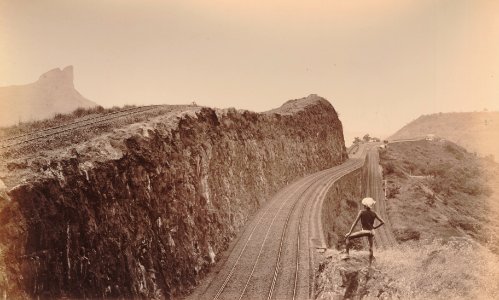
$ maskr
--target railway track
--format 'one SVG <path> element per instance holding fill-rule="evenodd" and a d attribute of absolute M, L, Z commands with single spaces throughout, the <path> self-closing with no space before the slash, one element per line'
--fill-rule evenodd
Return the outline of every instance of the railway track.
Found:
<path fill-rule="evenodd" d="M 332 184 L 345 175 L 362 166 L 361 162 L 351 161 L 349 163 L 338 168 L 333 172 L 319 178 L 310 186 L 300 203 L 300 209 L 294 212 L 289 225 L 288 238 L 296 248 L 295 251 L 288 251 L 283 253 L 283 262 L 290 262 L 294 260 L 294 265 L 286 270 L 281 274 L 280 281 L 275 292 L 276 299 L 308 299 L 313 297 L 314 277 L 314 259 L 315 249 L 322 244 L 316 244 L 319 240 L 320 232 L 316 231 L 318 227 L 314 225 L 314 221 L 320 221 L 320 211 L 316 218 L 312 218 L 314 210 L 320 207 L 316 204 L 322 200 Z"/>
<path fill-rule="evenodd" d="M 367 155 L 368 165 L 369 170 L 368 175 L 368 182 L 366 196 L 371 197 L 376 201 L 375 210 L 385 222 L 385 225 L 376 230 L 375 243 L 376 246 L 382 248 L 390 248 L 396 246 L 397 242 L 391 229 L 391 225 L 386 210 L 386 201 L 382 185 L 381 173 L 379 169 L 379 152 L 375 149 L 370 149 Z"/>
<path fill-rule="evenodd" d="M 131 116 L 151 111 L 163 107 L 173 108 L 177 106 L 157 105 L 153 105 L 151 106 L 136 107 L 109 113 L 102 115 L 76 121 L 31 132 L 30 132 L 0 140 L 0 149 L 6 149 L 48 138 L 59 134 L 68 133 L 72 131 L 98 125 L 102 125 L 117 119 Z"/>
<path fill-rule="evenodd" d="M 218 299 L 226 287 L 229 281 L 233 275 L 235 271 L 240 259 L 241 259 L 243 254 L 252 238 L 253 235 L 265 216 L 270 213 L 272 208 L 276 208 L 278 206 L 269 204 L 264 211 L 257 219 L 256 224 L 251 224 L 248 226 L 253 228 L 247 237 L 245 237 L 245 241 L 244 245 L 240 251 L 239 250 L 239 255 L 236 260 L 232 263 L 232 267 L 229 272 L 225 277 L 225 279 L 215 295 L 212 299 Z M 296 191 L 304 186 L 304 183 L 299 186 L 295 188 L 290 188 L 283 190 L 274 197 L 274 199 L 281 199 L 288 196 L 290 192 L 291 193 L 295 193 Z M 241 238 L 238 242 L 238 244 L 242 243 Z M 232 252 L 236 252 L 235 248 Z"/>
<path fill-rule="evenodd" d="M 309 175 L 289 185 L 274 196 L 252 219 L 235 244 L 232 251 L 223 264 L 217 276 L 196 291 L 189 299 L 308 299 L 313 297 L 314 263 L 315 248 L 325 246 L 320 214 L 322 203 L 331 185 L 339 179 L 362 166 L 366 155 L 369 157 L 370 169 L 378 168 L 377 151 L 370 150 L 376 144 L 362 144 L 347 162 L 341 165 Z M 73 131 L 100 125 L 119 119 L 164 108 L 171 110 L 186 106 L 171 106 L 155 105 L 127 109 L 44 129 L 34 132 L 30 132 L 0 140 L 0 149 L 7 149 L 49 138 L 61 134 L 69 134 Z M 379 197 L 383 195 L 379 173 L 370 172 L 368 191 L 378 201 L 377 208 L 383 218 L 387 221 L 384 201 Z M 387 225 L 380 230 L 380 245 L 387 248 L 396 242 Z"/>
<path fill-rule="evenodd" d="M 418 137 L 411 138 L 405 139 L 401 139 L 391 140 L 387 143 L 389 144 L 391 144 L 407 142 L 418 141 L 425 140 L 428 138 L 425 136 L 422 136 Z"/>
<path fill-rule="evenodd" d="M 297 201 L 296 197 L 292 197 L 299 192 L 301 196 L 308 189 L 313 181 L 323 173 L 316 174 L 307 178 L 297 186 L 293 186 L 285 191 L 282 195 L 278 195 L 274 198 L 273 205 L 268 205 L 264 215 L 258 221 L 253 228 L 252 233 L 257 229 L 262 232 L 266 233 L 262 240 L 257 243 L 258 251 L 255 255 L 255 258 L 246 263 L 246 267 L 240 260 L 244 254 L 248 254 L 247 245 L 253 237 L 251 235 L 246 239 L 245 246 L 241 251 L 237 260 L 232 263 L 231 272 L 225 277 L 224 284 L 218 289 L 217 294 L 213 297 L 202 297 L 206 299 L 240 299 L 245 296 L 249 298 L 252 293 L 246 293 L 250 282 L 253 277 L 268 238 L 271 229 L 279 226 L 274 222 L 286 206 L 286 208 L 289 211 L 286 219 L 289 220 L 289 213 L 293 211 Z M 240 289 L 232 287 L 237 286 L 239 281 L 236 277 L 241 277 L 244 284 Z M 275 285 L 275 280 L 267 293 L 267 297 L 272 295 Z M 279 263 L 274 270 L 273 277 L 277 277 L 279 270 Z M 259 291 L 260 299 L 266 293 L 263 291 Z M 252 268 L 249 276 L 244 275 L 249 272 L 249 268 Z M 264 219 L 265 215 L 269 215 L 268 221 Z M 278 257 L 282 252 L 282 248 L 276 255 Z M 280 242 L 283 241 L 284 236 L 281 234 Z M 226 285 L 232 280 L 232 286 Z M 270 273 L 271 269 L 265 269 Z M 278 232 L 283 230 L 275 230 Z M 251 288 L 255 287 L 252 284 Z"/>
<path fill-rule="evenodd" d="M 311 299 L 314 294 L 314 258 L 317 248 L 326 247 L 321 220 L 321 207 L 328 190 L 338 179 L 362 167 L 368 158 L 369 174 L 367 192 L 374 195 L 378 199 L 377 208 L 383 218 L 388 222 L 384 201 L 379 198 L 383 193 L 378 165 L 376 143 L 362 145 L 352 158 L 341 165 L 309 175 L 289 185 L 277 193 L 250 221 L 237 240 L 233 244 L 230 252 L 219 264 L 212 276 L 203 282 L 187 299 L 298 299 Z M 378 247 L 387 248 L 396 244 L 389 223 L 377 232 Z"/>
<path fill-rule="evenodd" d="M 289 185 L 272 198 L 252 219 L 235 244 L 232 250 L 218 271 L 218 275 L 214 276 L 199 287 L 188 299 L 307 299 L 313 296 L 313 258 L 315 247 L 311 240 L 320 241 L 320 227 L 316 222 L 317 213 L 313 213 L 319 206 L 330 186 L 338 179 L 363 165 L 363 159 L 351 159 L 342 165 L 310 175 Z M 365 153 L 364 149 L 358 154 Z"/>
<path fill-rule="evenodd" d="M 103 115 L 94 116 L 89 118 L 83 118 L 77 121 L 67 123 L 42 129 L 35 132 L 29 132 L 22 134 L 6 138 L 0 139 L 0 143 L 3 143 L 12 140 L 20 139 L 33 134 L 41 133 L 56 129 L 70 125 L 77 124 L 109 116 L 128 111 L 138 109 L 135 107 L 131 108 L 129 108 L 113 112 L 108 113 Z"/>

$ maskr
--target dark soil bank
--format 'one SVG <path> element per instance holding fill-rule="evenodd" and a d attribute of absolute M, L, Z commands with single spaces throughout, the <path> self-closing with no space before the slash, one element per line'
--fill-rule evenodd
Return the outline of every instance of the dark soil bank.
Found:
<path fill-rule="evenodd" d="M 261 114 L 246 111 L 202 109 L 170 119 L 155 119 L 144 126 L 126 127 L 128 133 L 119 139 L 109 137 L 104 157 L 79 150 L 57 158 L 24 161 L 20 170 L 13 168 L 12 173 L 29 170 L 29 176 L 7 192 L 10 201 L 0 199 L 0 272 L 0 288 L 10 296 L 40 298 L 77 297 L 124 297 L 171 298 L 186 293 L 195 286 L 253 213 L 274 193 L 289 182 L 304 175 L 340 164 L 346 159 L 341 122 L 330 103 L 316 95 L 288 102 L 280 109 Z"/>

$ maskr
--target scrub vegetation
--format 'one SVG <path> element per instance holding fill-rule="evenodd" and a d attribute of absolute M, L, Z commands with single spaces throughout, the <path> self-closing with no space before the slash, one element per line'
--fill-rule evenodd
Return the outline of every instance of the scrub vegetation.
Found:
<path fill-rule="evenodd" d="M 376 260 L 369 266 L 367 251 L 354 251 L 350 260 L 340 260 L 341 254 L 338 249 L 328 249 L 319 265 L 316 280 L 316 299 L 335 299 L 341 297 L 352 299 L 499 299 L 499 222 L 496 218 L 499 214 L 499 195 L 497 187 L 499 166 L 491 160 L 478 157 L 455 144 L 447 141 L 425 141 L 391 143 L 384 149 L 380 149 L 380 164 L 382 165 L 388 218 L 399 245 L 388 249 L 376 248 L 375 253 Z"/>

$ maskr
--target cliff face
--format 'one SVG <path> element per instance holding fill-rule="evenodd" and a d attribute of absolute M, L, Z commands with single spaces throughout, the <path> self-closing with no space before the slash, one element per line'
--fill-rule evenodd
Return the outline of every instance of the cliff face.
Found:
<path fill-rule="evenodd" d="M 0 200 L 0 274 L 0 286 L 8 295 L 54 297 L 142 296 L 150 298 L 171 297 L 187 292 L 207 272 L 253 212 L 280 188 L 298 177 L 342 163 L 347 157 L 343 141 L 342 126 L 333 107 L 325 100 L 315 95 L 304 99 L 288 102 L 281 109 L 261 114 L 246 111 L 201 109 L 174 117 L 156 119 L 140 126 L 131 126 L 117 139 L 110 136 L 105 144 L 94 144 L 106 151 L 88 151 L 93 146 L 80 147 L 56 158 L 35 161 L 28 158 L 21 164 L 12 165 L 10 174 L 30 174 L 19 178 L 17 185 L 9 184 L 7 196 L 12 200 Z"/>
<path fill-rule="evenodd" d="M 61 70 L 57 68 L 42 74 L 36 82 L 29 84 L 16 86 L 0 87 L 0 126 L 9 126 L 17 123 L 21 121 L 25 122 L 52 117 L 57 113 L 67 113 L 79 108 L 85 108 L 97 106 L 97 104 L 85 98 L 75 89 L 73 79 L 73 67 L 69 66 Z"/>

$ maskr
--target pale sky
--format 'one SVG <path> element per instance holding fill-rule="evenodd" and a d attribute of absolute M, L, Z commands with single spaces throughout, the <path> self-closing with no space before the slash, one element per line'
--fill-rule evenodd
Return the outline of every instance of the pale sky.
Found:
<path fill-rule="evenodd" d="M 177 104 L 195 101 L 199 104 L 218 108 L 233 107 L 262 112 L 277 107 L 287 100 L 303 97 L 314 92 L 328 99 L 340 114 L 349 144 L 353 134 L 389 135 L 420 115 L 437 112 L 499 110 L 499 0 L 378 0 L 240 1 L 218 0 L 203 1 L 117 0 L 0 0 L 0 86 L 33 82 L 43 73 L 51 69 L 71 65 L 75 66 L 75 85 L 82 95 L 104 106 L 131 104 Z"/>

